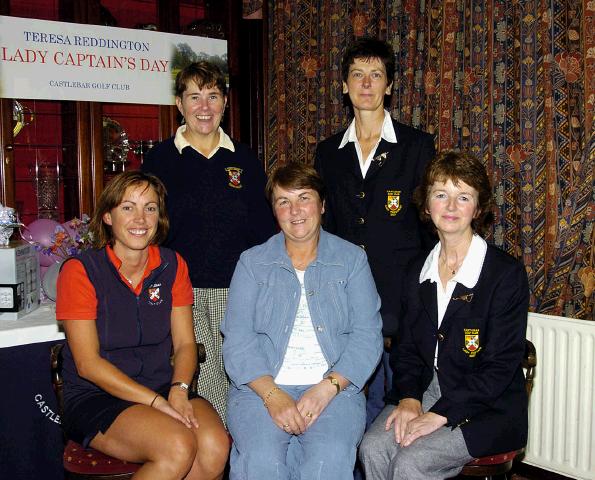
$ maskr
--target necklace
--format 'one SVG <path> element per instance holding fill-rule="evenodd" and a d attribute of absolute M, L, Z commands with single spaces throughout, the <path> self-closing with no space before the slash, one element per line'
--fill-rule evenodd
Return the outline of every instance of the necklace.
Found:
<path fill-rule="evenodd" d="M 459 261 L 455 261 L 455 264 L 452 266 L 448 265 L 446 258 L 445 257 L 442 261 L 442 262 L 444 266 L 447 270 L 450 275 L 453 276 L 455 275 L 462 264 L 464 260 L 464 257 L 463 259 Z"/>
<path fill-rule="evenodd" d="M 133 280 L 126 275 L 121 269 L 121 266 L 120 268 L 120 272 L 124 278 L 130 285 L 134 285 L 133 282 Z M 144 263 L 141 269 L 140 268 L 141 273 L 141 277 L 148 263 L 148 255 L 147 258 Z M 133 275 L 135 275 L 139 272 L 135 272 L 135 274 Z"/>

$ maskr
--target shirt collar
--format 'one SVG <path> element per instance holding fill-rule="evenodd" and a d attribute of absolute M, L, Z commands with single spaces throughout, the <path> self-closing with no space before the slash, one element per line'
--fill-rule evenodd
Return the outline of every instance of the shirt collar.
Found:
<path fill-rule="evenodd" d="M 317 254 L 316 258 L 310 265 L 322 264 L 327 265 L 345 265 L 345 256 L 343 252 L 330 244 L 332 235 L 328 233 L 321 226 L 319 240 L 317 248 Z M 267 242 L 271 249 L 272 254 L 270 258 L 275 258 L 274 262 L 281 265 L 289 270 L 293 270 L 294 268 L 286 249 L 284 233 L 281 231 L 270 238 Z"/>
<path fill-rule="evenodd" d="M 235 147 L 230 137 L 225 133 L 221 127 L 218 127 L 219 138 L 219 142 L 217 146 L 210 152 L 207 158 L 211 158 L 218 150 L 220 148 L 225 148 L 231 151 L 231 152 L 235 152 Z M 174 143 L 179 153 L 181 154 L 183 149 L 189 146 L 197 151 L 186 139 L 182 134 L 186 131 L 187 125 L 182 125 L 177 129 L 174 140 Z"/>
<path fill-rule="evenodd" d="M 397 139 L 393 124 L 392 118 L 387 110 L 384 110 L 384 118 L 382 127 L 381 132 L 381 138 L 390 143 L 397 143 Z M 354 118 L 347 129 L 344 134 L 341 142 L 338 148 L 340 149 L 344 147 L 348 142 L 358 142 L 356 133 L 355 122 L 355 118 Z"/>
<path fill-rule="evenodd" d="M 487 250 L 487 244 L 483 238 L 474 233 L 470 246 L 461 266 L 455 275 L 451 280 L 464 285 L 468 288 L 474 288 L 478 281 L 484 262 Z M 421 271 L 419 279 L 419 283 L 429 280 L 432 282 L 438 282 L 439 278 L 438 267 L 438 260 L 442 243 L 438 242 L 426 259 Z"/>

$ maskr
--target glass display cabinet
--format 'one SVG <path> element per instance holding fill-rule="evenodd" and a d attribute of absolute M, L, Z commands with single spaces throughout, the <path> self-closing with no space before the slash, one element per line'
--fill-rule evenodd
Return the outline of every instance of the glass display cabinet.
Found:
<path fill-rule="evenodd" d="M 25 225 L 38 218 L 53 219 L 61 223 L 72 218 L 91 213 L 104 184 L 115 174 L 128 169 L 138 169 L 148 151 L 155 143 L 171 136 L 179 124 L 176 106 L 93 102 L 2 98 L 0 102 L 0 203 L 15 208 Z M 44 0 L 0 0 L 0 14 L 18 17 L 151 30 L 192 35 L 226 37 L 226 32 L 236 31 L 232 26 L 235 17 L 230 10 L 238 8 L 232 0 L 211 3 L 206 0 Z M 234 113 L 237 109 L 237 99 L 230 95 L 230 110 L 224 128 L 239 139 L 239 123 L 234 121 Z M 233 52 L 228 38 L 228 52 Z M 229 55 L 231 66 L 236 61 Z"/>

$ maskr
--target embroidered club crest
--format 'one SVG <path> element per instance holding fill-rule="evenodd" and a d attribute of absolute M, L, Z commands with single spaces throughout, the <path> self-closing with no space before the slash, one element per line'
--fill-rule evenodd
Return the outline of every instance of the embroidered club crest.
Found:
<path fill-rule="evenodd" d="M 391 190 L 387 190 L 387 198 L 385 208 L 388 212 L 390 216 L 395 216 L 401 210 L 402 206 L 400 202 L 400 197 L 401 191 Z"/>
<path fill-rule="evenodd" d="M 160 289 L 161 288 L 158 287 L 154 288 L 150 288 L 148 289 L 149 297 L 150 300 L 155 303 L 160 301 L 161 300 L 160 293 Z"/>
<path fill-rule="evenodd" d="M 225 169 L 228 174 L 229 178 L 229 186 L 237 189 L 242 188 L 241 179 L 241 174 L 243 170 L 237 167 L 229 167 Z"/>
<path fill-rule="evenodd" d="M 479 329 L 464 329 L 464 343 L 463 352 L 469 356 L 469 358 L 474 358 L 479 351 L 481 350 L 479 334 Z"/>

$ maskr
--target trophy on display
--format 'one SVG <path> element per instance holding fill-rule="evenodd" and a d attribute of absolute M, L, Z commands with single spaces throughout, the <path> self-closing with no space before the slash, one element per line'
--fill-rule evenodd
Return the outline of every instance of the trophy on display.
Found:
<path fill-rule="evenodd" d="M 130 149 L 130 144 L 127 133 L 118 122 L 108 117 L 103 117 L 103 142 L 105 159 L 104 162 L 104 170 L 110 174 L 116 174 L 125 171 L 128 160 L 128 153 Z"/>

